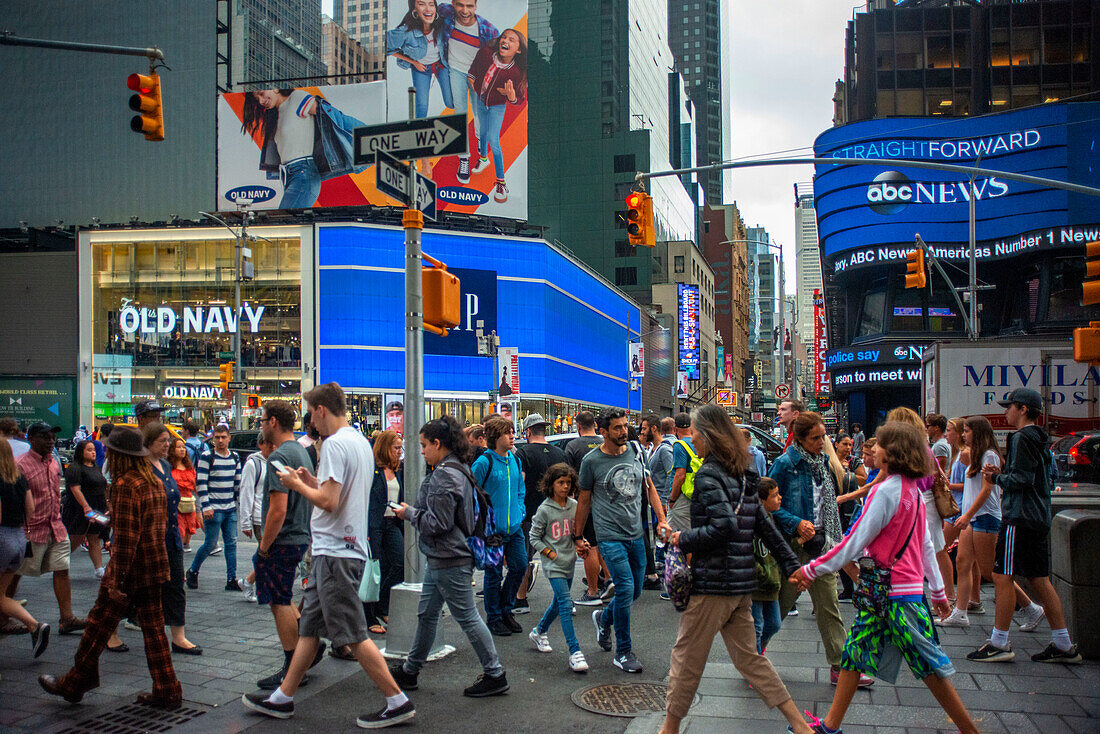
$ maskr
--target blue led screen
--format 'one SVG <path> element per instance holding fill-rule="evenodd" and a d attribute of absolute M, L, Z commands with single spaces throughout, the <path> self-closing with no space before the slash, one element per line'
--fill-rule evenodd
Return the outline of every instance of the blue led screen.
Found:
<path fill-rule="evenodd" d="M 524 395 L 545 395 L 588 403 L 625 406 L 630 393 L 633 409 L 638 409 L 638 392 L 629 392 L 626 342 L 639 331 L 639 307 L 541 240 L 427 231 L 423 232 L 422 249 L 462 275 L 464 271 L 476 271 L 479 313 L 470 313 L 467 283 L 463 283 L 464 317 L 453 354 L 431 352 L 447 351 L 426 336 L 425 389 L 431 391 L 486 393 L 495 385 L 490 360 L 468 352 L 469 334 L 464 331 L 492 310 L 501 347 L 518 347 L 520 354 L 520 384 Z M 404 235 L 402 229 L 360 225 L 319 226 L 318 231 L 320 381 L 335 381 L 348 388 L 394 392 L 404 388 Z M 495 303 L 488 302 L 495 278 Z"/>
<path fill-rule="evenodd" d="M 1047 104 L 1036 108 L 972 118 L 891 118 L 850 124 L 823 132 L 815 142 L 816 157 L 899 158 L 981 167 L 1100 187 L 1100 103 Z M 836 271 L 900 259 L 912 248 L 916 232 L 944 259 L 969 258 L 968 227 L 970 186 L 966 174 L 891 165 L 816 165 L 814 182 L 819 235 L 826 261 Z M 1100 235 L 1100 198 L 991 176 L 978 176 L 974 183 L 977 255 L 980 260 L 998 259 L 1046 249 L 1077 246 Z"/>

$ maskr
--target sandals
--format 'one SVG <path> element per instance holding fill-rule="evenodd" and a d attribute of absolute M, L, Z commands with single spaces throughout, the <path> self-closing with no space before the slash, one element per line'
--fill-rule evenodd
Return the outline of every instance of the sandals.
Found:
<path fill-rule="evenodd" d="M 31 631 L 25 625 L 13 619 L 10 619 L 0 627 L 0 634 L 8 635 L 29 633 Z"/>
<path fill-rule="evenodd" d="M 331 657 L 341 660 L 350 661 L 356 661 L 355 657 L 346 646 L 342 647 L 333 646 L 330 650 L 329 653 Z"/>
<path fill-rule="evenodd" d="M 386 632 L 386 627 L 380 623 L 376 623 L 368 626 L 368 633 L 376 635 L 384 635 Z"/>

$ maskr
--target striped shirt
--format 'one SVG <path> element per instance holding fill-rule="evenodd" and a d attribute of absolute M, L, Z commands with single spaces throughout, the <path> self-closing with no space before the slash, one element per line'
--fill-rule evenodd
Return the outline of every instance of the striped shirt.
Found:
<path fill-rule="evenodd" d="M 209 449 L 201 455 L 196 466 L 196 487 L 201 511 L 233 511 L 237 509 L 237 498 L 242 475 L 241 463 L 235 453 L 229 452 L 227 456 L 222 456 Z"/>

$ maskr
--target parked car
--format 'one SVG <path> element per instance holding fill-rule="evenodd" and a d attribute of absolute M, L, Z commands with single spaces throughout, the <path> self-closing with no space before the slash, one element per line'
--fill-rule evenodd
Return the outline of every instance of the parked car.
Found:
<path fill-rule="evenodd" d="M 1100 483 L 1100 431 L 1076 431 L 1058 440 L 1052 446 L 1057 474 L 1057 481 L 1062 482 Z"/>
<path fill-rule="evenodd" d="M 747 423 L 740 423 L 739 427 L 746 429 L 751 433 L 751 443 L 761 449 L 764 453 L 769 469 L 773 463 L 785 450 L 784 443 L 775 438 L 773 435 L 758 427 Z"/>

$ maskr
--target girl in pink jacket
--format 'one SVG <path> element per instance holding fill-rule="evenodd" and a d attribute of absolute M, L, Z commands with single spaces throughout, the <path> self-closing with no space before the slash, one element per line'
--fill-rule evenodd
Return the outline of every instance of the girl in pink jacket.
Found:
<path fill-rule="evenodd" d="M 948 677 L 956 670 L 934 639 L 931 616 L 923 598 L 925 578 L 936 610 L 942 618 L 950 612 L 925 519 L 925 508 L 916 480 L 932 472 L 925 437 L 914 426 L 894 421 L 885 423 L 876 433 L 875 459 L 888 478 L 874 488 L 866 500 L 864 510 L 840 544 L 795 572 L 790 581 L 805 589 L 818 575 L 839 571 L 846 563 L 863 558 L 862 565 L 873 563 L 878 569 L 889 569 L 889 587 L 884 613 L 878 614 L 861 607 L 844 646 L 840 675 L 832 705 L 824 720 L 813 721 L 814 732 L 836 734 L 855 692 L 861 673 L 895 682 L 903 658 L 917 678 L 924 682 L 945 711 L 964 734 L 978 731 Z"/>

